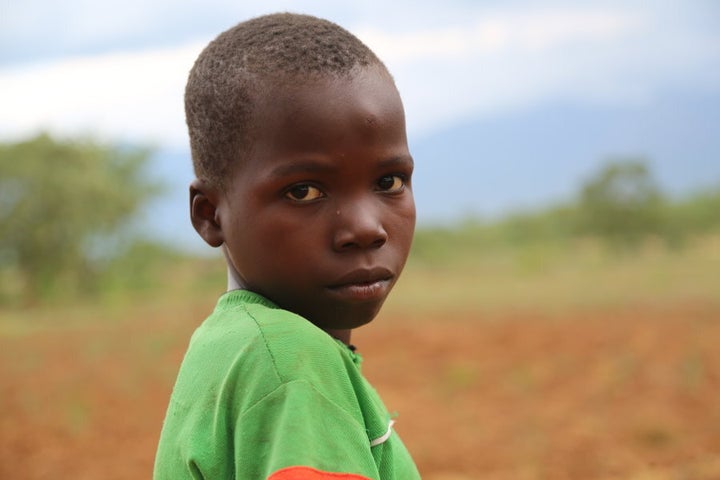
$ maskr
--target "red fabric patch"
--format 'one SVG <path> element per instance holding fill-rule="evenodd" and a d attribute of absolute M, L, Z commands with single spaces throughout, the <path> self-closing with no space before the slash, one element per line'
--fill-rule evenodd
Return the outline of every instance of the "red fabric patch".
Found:
<path fill-rule="evenodd" d="M 369 478 L 360 475 L 347 473 L 339 473 L 327 472 L 304 466 L 294 466 L 281 469 L 270 475 L 267 480 L 370 480 Z"/>

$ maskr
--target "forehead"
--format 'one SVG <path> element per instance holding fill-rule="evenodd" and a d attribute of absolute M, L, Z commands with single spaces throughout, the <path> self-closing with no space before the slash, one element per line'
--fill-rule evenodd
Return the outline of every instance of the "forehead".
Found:
<path fill-rule="evenodd" d="M 258 99 L 254 116 L 255 130 L 253 151 L 259 155 L 264 147 L 271 146 L 276 152 L 279 147 L 304 150 L 314 146 L 327 148 L 332 141 L 349 140 L 359 135 L 368 137 L 401 136 L 405 141 L 405 118 L 401 100 L 393 81 L 385 70 L 379 67 L 362 68 L 352 74 L 339 77 L 323 76 L 318 78 L 284 79 L 279 88 L 269 89 Z"/>

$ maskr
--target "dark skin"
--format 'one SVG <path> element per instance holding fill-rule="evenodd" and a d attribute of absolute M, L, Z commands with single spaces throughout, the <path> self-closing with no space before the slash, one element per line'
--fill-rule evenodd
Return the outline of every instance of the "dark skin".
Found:
<path fill-rule="evenodd" d="M 292 82 L 259 100 L 254 120 L 259 127 L 250 153 L 236 169 L 224 188 L 213 187 L 197 179 L 190 186 L 191 216 L 194 227 L 209 246 L 223 247 L 228 269 L 228 289 L 247 289 L 263 295 L 283 308 L 298 314 L 345 343 L 349 343 L 351 330 L 369 322 L 375 317 L 402 271 L 410 249 L 415 223 L 415 210 L 411 187 L 413 161 L 408 149 L 403 108 L 398 92 L 388 74 L 378 67 L 369 67 L 340 78 L 325 77 Z"/>

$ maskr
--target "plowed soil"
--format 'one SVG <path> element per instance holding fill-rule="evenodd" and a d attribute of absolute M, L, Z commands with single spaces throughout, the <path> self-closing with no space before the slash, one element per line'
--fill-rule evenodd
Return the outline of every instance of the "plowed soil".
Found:
<path fill-rule="evenodd" d="M 720 479 L 720 307 L 704 305 L 680 305 L 660 310 L 649 307 L 598 312 L 575 312 L 552 316 L 530 314 L 449 314 L 445 317 L 381 318 L 355 333 L 354 340 L 365 358 L 364 371 L 383 397 L 390 410 L 399 412 L 396 428 L 411 451 L 425 480 L 489 479 Z M 147 317 L 123 321 L 81 323 L 70 326 L 0 334 L 0 479 L 150 479 L 156 443 L 174 378 L 191 332 L 204 313 L 197 309 L 172 315 L 146 312 Z"/>

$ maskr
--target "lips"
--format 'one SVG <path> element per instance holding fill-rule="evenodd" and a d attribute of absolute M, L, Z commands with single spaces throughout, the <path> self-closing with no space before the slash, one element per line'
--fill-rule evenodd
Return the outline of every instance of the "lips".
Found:
<path fill-rule="evenodd" d="M 383 267 L 354 270 L 341 277 L 331 285 L 327 287 L 328 291 L 333 295 L 348 301 L 369 301 L 382 299 L 388 294 L 392 284 L 392 280 L 394 276 L 391 271 Z"/>

